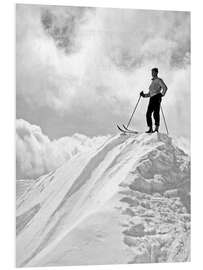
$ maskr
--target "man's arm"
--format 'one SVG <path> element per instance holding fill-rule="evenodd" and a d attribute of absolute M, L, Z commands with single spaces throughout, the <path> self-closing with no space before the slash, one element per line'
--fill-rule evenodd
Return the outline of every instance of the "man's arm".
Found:
<path fill-rule="evenodd" d="M 164 96 L 166 94 L 167 90 L 168 89 L 166 85 L 162 79 L 159 79 L 159 82 L 162 89 L 162 95 Z"/>
<path fill-rule="evenodd" d="M 144 97 L 150 97 L 150 93 L 149 92 L 145 94 L 144 93 Z"/>
<path fill-rule="evenodd" d="M 143 90 L 141 93 L 140 91 L 140 96 L 145 97 L 150 97 L 150 93 L 149 92 L 145 94 L 144 94 Z"/>

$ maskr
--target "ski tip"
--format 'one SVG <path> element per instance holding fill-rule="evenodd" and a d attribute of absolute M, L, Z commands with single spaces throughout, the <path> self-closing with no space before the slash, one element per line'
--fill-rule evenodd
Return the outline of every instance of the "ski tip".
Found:
<path fill-rule="evenodd" d="M 119 131 L 120 131 L 122 135 L 126 135 L 126 132 L 128 131 L 123 130 L 118 124 L 117 127 Z"/>
<path fill-rule="evenodd" d="M 133 135 L 138 134 L 140 133 L 140 132 L 132 130 L 127 129 L 125 126 L 126 125 L 121 125 L 125 127 L 125 129 L 121 128 L 117 123 L 117 129 L 118 127 L 119 131 L 123 132 L 121 133 L 126 135 L 129 134 L 135 134 Z"/>

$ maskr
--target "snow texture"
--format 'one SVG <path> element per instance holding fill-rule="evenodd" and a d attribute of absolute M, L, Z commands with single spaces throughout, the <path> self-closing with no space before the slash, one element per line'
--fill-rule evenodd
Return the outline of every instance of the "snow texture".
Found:
<path fill-rule="evenodd" d="M 17 199 L 24 194 L 25 191 L 26 193 L 27 189 L 29 189 L 30 188 L 32 184 L 34 184 L 35 181 L 31 179 L 19 179 L 21 180 L 17 180 L 16 183 L 16 197 Z"/>
<path fill-rule="evenodd" d="M 88 152 L 83 152 L 75 156 L 61 167 L 37 179 L 23 194 L 18 196 L 17 203 L 17 231 L 17 267 L 47 266 L 109 264 L 172 262 L 182 262 L 190 260 L 190 157 L 186 151 L 182 150 L 174 140 L 166 135 L 158 133 L 149 134 L 111 136 L 105 143 L 97 149 L 92 149 Z"/>

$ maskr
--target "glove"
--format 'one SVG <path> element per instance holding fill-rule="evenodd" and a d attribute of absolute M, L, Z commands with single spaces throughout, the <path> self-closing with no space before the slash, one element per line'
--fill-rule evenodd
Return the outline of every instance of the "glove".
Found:
<path fill-rule="evenodd" d="M 140 93 L 140 96 L 145 97 L 144 92 L 142 90 Z"/>

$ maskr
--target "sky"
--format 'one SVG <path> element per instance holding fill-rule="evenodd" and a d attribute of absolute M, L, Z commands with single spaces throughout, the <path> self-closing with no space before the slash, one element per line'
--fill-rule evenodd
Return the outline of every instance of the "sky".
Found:
<path fill-rule="evenodd" d="M 29 151 L 31 139 L 21 134 L 33 135 L 36 126 L 48 141 L 55 141 L 61 138 L 78 133 L 91 137 L 117 133 L 116 124 L 127 123 L 138 99 L 140 91 L 147 92 L 151 79 L 151 68 L 158 67 L 160 76 L 169 88 L 163 100 L 162 105 L 170 134 L 190 138 L 190 12 L 117 9 L 30 5 L 16 4 L 16 102 L 17 134 L 17 150 L 23 167 L 22 161 L 27 159 L 19 145 Z M 145 117 L 148 99 L 141 99 L 132 123 L 131 127 L 140 131 L 147 130 Z M 165 131 L 162 117 L 161 119 L 161 132 Z M 29 166 L 34 166 L 31 159 Z M 25 176 L 22 169 L 20 176 Z M 26 130 L 33 130 L 30 133 Z"/>

